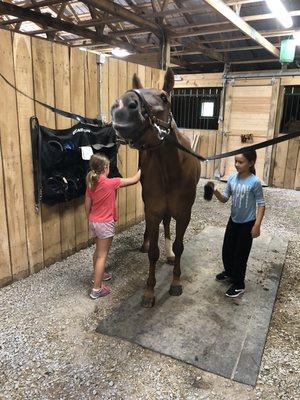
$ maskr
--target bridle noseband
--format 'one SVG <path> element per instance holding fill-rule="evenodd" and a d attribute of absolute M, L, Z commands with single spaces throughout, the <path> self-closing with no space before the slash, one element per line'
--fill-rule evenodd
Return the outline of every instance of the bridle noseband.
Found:
<path fill-rule="evenodd" d="M 156 117 L 153 113 L 149 105 L 143 95 L 139 89 L 129 89 L 126 93 L 134 92 L 138 97 L 140 101 L 142 109 L 142 114 L 145 119 L 148 120 L 148 123 L 140 133 L 140 140 L 143 135 L 147 132 L 150 127 L 155 130 L 157 134 L 157 138 L 159 139 L 159 143 L 151 146 L 147 146 L 146 144 L 138 146 L 136 142 L 135 143 L 131 140 L 123 139 L 126 144 L 133 148 L 140 150 L 146 150 L 158 147 L 163 143 L 166 137 L 170 134 L 172 123 L 173 117 L 171 112 L 169 112 L 168 121 L 164 121 Z"/>

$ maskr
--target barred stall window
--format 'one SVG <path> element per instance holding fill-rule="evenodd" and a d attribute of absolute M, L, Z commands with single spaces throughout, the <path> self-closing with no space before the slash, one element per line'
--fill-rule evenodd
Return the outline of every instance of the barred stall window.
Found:
<path fill-rule="evenodd" d="M 215 130 L 218 129 L 218 122 L 220 107 L 220 99 L 222 88 L 183 88 L 181 89 L 175 89 L 172 98 L 172 112 L 178 127 L 189 129 L 211 129 Z"/>
<path fill-rule="evenodd" d="M 300 120 L 300 86 L 286 86 L 285 88 L 284 101 L 283 112 L 281 122 L 281 127 L 280 131 L 282 132 L 287 124 L 289 122 L 293 120 Z"/>

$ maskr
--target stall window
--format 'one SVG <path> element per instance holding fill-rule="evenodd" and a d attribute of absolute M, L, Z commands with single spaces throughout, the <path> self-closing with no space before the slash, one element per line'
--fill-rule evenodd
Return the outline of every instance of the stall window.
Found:
<path fill-rule="evenodd" d="M 220 107 L 221 88 L 184 88 L 182 89 L 175 89 L 172 98 L 172 112 L 178 127 L 189 129 L 209 129 L 218 130 L 218 122 Z"/>
<path fill-rule="evenodd" d="M 300 86 L 286 86 L 285 89 L 284 99 L 283 112 L 281 122 L 281 129 L 279 130 L 283 131 L 285 126 L 291 121 L 296 120 L 300 120 Z"/>

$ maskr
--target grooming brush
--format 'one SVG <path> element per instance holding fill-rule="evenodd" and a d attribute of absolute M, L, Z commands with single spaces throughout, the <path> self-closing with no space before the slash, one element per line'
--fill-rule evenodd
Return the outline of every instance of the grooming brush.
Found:
<path fill-rule="evenodd" d="M 204 199 L 208 201 L 210 201 L 212 199 L 214 191 L 214 183 L 211 181 L 210 181 L 206 183 L 204 187 Z"/>

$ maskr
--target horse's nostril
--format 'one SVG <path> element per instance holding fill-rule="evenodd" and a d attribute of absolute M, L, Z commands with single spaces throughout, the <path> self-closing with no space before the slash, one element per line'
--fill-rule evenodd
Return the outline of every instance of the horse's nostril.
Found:
<path fill-rule="evenodd" d="M 129 109 L 137 109 L 138 107 L 138 103 L 135 99 L 134 101 L 131 101 L 128 106 Z"/>

